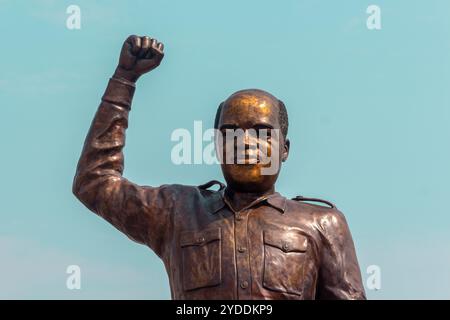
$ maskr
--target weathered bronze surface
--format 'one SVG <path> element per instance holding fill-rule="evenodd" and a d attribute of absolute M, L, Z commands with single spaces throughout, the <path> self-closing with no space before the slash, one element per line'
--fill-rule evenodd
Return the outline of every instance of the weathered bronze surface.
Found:
<path fill-rule="evenodd" d="M 331 203 L 327 206 L 311 204 L 301 197 L 290 200 L 275 192 L 274 185 L 279 173 L 271 175 L 260 175 L 260 164 L 221 164 L 227 186 L 215 180 L 200 186 L 166 185 L 155 187 L 136 185 L 122 176 L 124 164 L 122 149 L 125 143 L 125 132 L 136 82 L 141 75 L 157 67 L 163 58 L 163 44 L 147 37 L 130 36 L 124 44 L 117 69 L 110 81 L 87 136 L 74 179 L 73 192 L 86 207 L 101 216 L 133 240 L 148 246 L 163 260 L 170 282 L 172 299 L 366 299 L 351 235 L 343 214 Z M 282 102 L 263 90 L 243 90 L 234 94 L 222 103 L 218 113 L 217 126 L 220 130 L 230 129 L 268 128 L 283 129 L 287 124 L 280 115 Z M 264 141 L 272 151 L 278 151 L 280 164 L 288 158 L 289 144 L 284 131 L 279 142 Z M 215 191 L 209 188 L 217 183 L 221 190 Z"/>

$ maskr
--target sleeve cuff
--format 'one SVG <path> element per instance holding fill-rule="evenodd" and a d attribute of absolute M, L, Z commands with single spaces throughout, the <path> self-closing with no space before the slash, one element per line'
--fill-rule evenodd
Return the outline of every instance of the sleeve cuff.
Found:
<path fill-rule="evenodd" d="M 107 88 L 102 98 L 102 100 L 110 103 L 117 104 L 121 106 L 128 108 L 126 109 L 131 109 L 131 104 L 135 89 L 135 83 L 122 79 L 112 77 L 109 81 Z"/>

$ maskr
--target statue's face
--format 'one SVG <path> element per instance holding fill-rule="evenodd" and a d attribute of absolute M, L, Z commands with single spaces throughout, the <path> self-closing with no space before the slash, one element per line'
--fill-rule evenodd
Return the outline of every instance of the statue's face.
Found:
<path fill-rule="evenodd" d="M 279 118 L 279 101 L 269 94 L 256 90 L 245 90 L 234 94 L 224 102 L 219 120 L 218 126 L 223 138 L 223 149 L 217 148 L 218 153 L 222 152 L 222 162 L 221 167 L 228 186 L 235 190 L 243 192 L 264 192 L 273 187 L 280 171 L 282 162 L 286 160 L 289 152 L 289 142 L 282 136 Z M 239 138 L 233 139 L 226 138 L 232 132 L 240 133 L 241 142 L 237 142 Z M 277 129 L 278 135 L 271 129 Z M 261 159 L 261 154 L 267 155 Z M 253 162 L 248 156 L 253 156 Z M 234 159 L 231 164 L 229 159 Z"/>

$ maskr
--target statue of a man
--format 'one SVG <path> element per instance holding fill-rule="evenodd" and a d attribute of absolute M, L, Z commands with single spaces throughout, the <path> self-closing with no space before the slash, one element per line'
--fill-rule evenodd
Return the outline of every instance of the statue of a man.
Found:
<path fill-rule="evenodd" d="M 135 83 L 141 75 L 156 68 L 163 59 L 163 44 L 149 37 L 130 36 L 123 45 L 118 66 L 108 85 L 86 139 L 74 179 L 73 192 L 85 206 L 105 219 L 133 240 L 148 246 L 163 260 L 170 282 L 172 299 L 366 299 L 351 234 L 343 214 L 327 201 L 297 197 L 291 200 L 277 193 L 274 186 L 282 164 L 287 159 L 290 145 L 287 138 L 288 118 L 284 104 L 272 95 L 262 90 L 242 90 L 233 94 L 221 104 L 216 115 L 215 127 L 221 132 L 240 130 L 245 133 L 245 147 L 239 151 L 233 138 L 223 140 L 219 157 L 226 157 L 230 150 L 250 155 L 256 151 L 248 146 L 251 139 L 257 147 L 256 152 L 265 147 L 267 154 L 279 154 L 270 160 L 277 170 L 269 175 L 260 173 L 269 165 L 260 161 L 229 162 L 222 161 L 221 166 L 227 185 L 214 181 L 199 186 L 167 185 L 156 187 L 136 185 L 122 176 L 124 161 L 122 152 Z M 281 132 L 276 139 L 268 135 L 247 135 L 248 130 L 263 130 Z M 315 200 L 329 205 L 310 204 Z M 209 189 L 215 184 L 219 184 L 219 190 Z"/>

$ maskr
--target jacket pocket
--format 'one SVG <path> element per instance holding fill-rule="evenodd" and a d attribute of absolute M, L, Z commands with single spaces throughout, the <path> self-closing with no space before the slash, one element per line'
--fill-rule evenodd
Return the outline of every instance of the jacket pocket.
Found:
<path fill-rule="evenodd" d="M 199 231 L 186 231 L 181 234 L 180 242 L 182 255 L 182 267 L 183 289 L 186 291 L 219 285 L 221 282 L 221 228 L 215 228 L 213 229 L 207 229 Z"/>
<path fill-rule="evenodd" d="M 303 293 L 304 272 L 306 260 L 306 253 L 308 246 L 308 241 L 307 237 L 294 231 L 270 230 L 264 231 L 264 259 L 263 282 L 263 286 L 268 289 L 275 291 L 299 295 Z"/>

